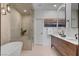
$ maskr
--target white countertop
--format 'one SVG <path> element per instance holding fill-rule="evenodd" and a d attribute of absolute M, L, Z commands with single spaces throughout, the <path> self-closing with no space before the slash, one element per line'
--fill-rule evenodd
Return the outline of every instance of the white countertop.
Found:
<path fill-rule="evenodd" d="M 56 34 L 47 34 L 50 35 L 57 37 L 61 39 L 69 42 L 73 44 L 78 45 L 78 39 L 76 39 L 72 37 L 61 37 L 60 35 Z"/>

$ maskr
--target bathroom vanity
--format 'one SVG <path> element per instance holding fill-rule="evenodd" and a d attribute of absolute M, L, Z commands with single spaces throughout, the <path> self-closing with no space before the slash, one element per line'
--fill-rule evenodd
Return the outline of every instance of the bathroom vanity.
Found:
<path fill-rule="evenodd" d="M 68 56 L 78 56 L 79 54 L 79 49 L 78 40 L 73 40 L 63 37 L 58 36 L 60 35 L 51 35 L 51 48 L 52 46 L 56 48 L 57 51 L 61 53 L 61 55 Z"/>

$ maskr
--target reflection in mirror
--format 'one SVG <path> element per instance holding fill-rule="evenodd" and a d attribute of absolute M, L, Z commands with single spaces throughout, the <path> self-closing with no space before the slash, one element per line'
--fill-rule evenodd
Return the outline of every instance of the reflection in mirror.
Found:
<path fill-rule="evenodd" d="M 65 17 L 66 12 L 65 11 L 66 11 L 66 7 L 64 3 L 57 3 L 57 4 L 56 3 L 55 4 L 54 3 L 53 4 L 49 4 L 49 6 L 47 10 L 48 10 L 46 13 L 50 13 L 50 14 L 47 15 L 47 16 L 45 16 L 45 18 L 44 18 L 44 25 L 45 27 L 66 27 L 66 17 Z M 50 7 L 52 6 L 52 8 L 49 8 Z M 49 17 L 49 15 L 51 16 Z M 57 5 L 55 6 L 55 5 Z M 53 6 L 52 5 L 53 5 Z M 47 7 L 47 6 L 46 7 Z M 51 12 L 51 13 L 50 12 Z M 52 16 L 52 17 L 51 17 Z M 47 18 L 48 17 L 48 18 Z"/>
<path fill-rule="evenodd" d="M 78 3 L 72 3 L 71 6 L 71 27 L 74 28 L 78 28 Z"/>
<path fill-rule="evenodd" d="M 67 5 L 63 4 L 58 8 L 57 13 L 58 11 L 58 27 L 66 27 L 66 15 L 65 17 L 66 13 L 65 10 L 66 12 L 66 6 Z"/>

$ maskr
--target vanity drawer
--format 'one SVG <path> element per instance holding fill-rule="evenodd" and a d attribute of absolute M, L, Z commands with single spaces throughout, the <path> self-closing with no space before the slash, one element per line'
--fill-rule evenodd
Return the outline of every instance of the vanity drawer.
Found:
<path fill-rule="evenodd" d="M 76 49 L 77 51 L 76 45 L 73 44 L 65 41 L 63 41 L 63 45 L 62 46 L 64 49 L 67 55 L 71 56 L 75 56 L 76 54 Z"/>

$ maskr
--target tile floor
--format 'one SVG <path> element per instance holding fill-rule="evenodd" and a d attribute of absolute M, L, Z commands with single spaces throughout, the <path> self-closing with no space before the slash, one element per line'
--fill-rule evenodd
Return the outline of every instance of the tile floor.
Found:
<path fill-rule="evenodd" d="M 34 45 L 32 48 L 32 50 L 26 50 L 28 51 L 23 50 L 21 55 L 24 56 L 61 56 L 56 50 L 54 47 L 52 48 L 47 47 L 38 45 Z"/>

